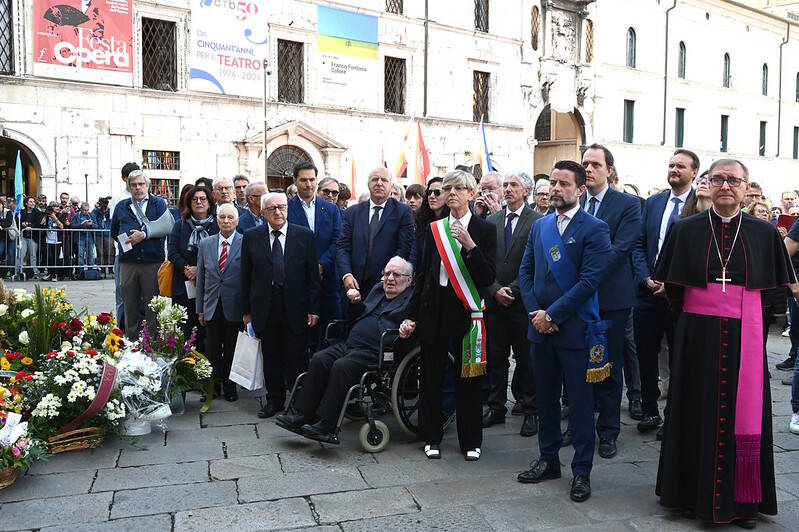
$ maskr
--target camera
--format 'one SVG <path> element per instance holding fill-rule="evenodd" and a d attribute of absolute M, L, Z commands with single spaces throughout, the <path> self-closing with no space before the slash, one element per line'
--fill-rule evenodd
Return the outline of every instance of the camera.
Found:
<path fill-rule="evenodd" d="M 109 201 L 109 197 L 100 197 L 97 202 L 98 207 L 101 211 L 105 211 L 108 207 Z"/>

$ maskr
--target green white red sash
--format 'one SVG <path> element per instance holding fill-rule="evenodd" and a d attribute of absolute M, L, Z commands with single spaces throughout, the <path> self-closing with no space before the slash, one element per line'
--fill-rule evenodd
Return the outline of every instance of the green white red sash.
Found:
<path fill-rule="evenodd" d="M 469 330 L 463 339 L 462 348 L 462 377 L 472 377 L 481 376 L 486 373 L 486 338 L 483 314 L 485 307 L 483 299 L 479 295 L 478 290 L 467 269 L 456 240 L 452 237 L 450 227 L 449 216 L 430 224 L 435 243 L 448 278 L 458 298 L 471 315 L 471 324 Z"/>

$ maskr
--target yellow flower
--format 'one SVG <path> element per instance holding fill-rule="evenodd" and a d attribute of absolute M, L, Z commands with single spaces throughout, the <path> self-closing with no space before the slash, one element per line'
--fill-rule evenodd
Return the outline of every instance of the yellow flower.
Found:
<path fill-rule="evenodd" d="M 6 336 L 6 334 L 4 330 L 0 330 L 0 336 Z"/>
<path fill-rule="evenodd" d="M 5 357 L 1 357 L 3 358 L 0 358 L 0 370 L 9 370 L 10 368 L 10 363 Z"/>
<path fill-rule="evenodd" d="M 24 357 L 20 361 L 22 365 L 27 366 L 31 365 L 33 362 L 32 358 L 28 357 Z"/>
<path fill-rule="evenodd" d="M 16 377 L 11 377 L 9 380 L 10 384 L 14 384 L 16 381 Z"/>
<path fill-rule="evenodd" d="M 194 365 L 195 364 L 195 360 L 193 358 L 189 357 L 182 359 L 183 362 L 190 365 Z"/>

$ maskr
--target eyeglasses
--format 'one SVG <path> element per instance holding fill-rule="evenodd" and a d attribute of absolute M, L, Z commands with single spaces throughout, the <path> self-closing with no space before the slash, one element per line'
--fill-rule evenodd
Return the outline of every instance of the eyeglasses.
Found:
<path fill-rule="evenodd" d="M 539 192 L 535 194 L 536 197 L 540 197 L 544 198 L 545 197 L 549 197 L 549 193 L 547 191 L 546 193 L 542 192 Z"/>
<path fill-rule="evenodd" d="M 192 198 L 192 202 L 197 203 L 204 203 L 208 201 L 206 197 L 202 196 L 196 196 Z"/>
<path fill-rule="evenodd" d="M 323 195 L 333 197 L 337 197 L 339 194 L 339 190 L 323 189 L 321 191 Z"/>
<path fill-rule="evenodd" d="M 439 197 L 442 193 L 442 189 L 432 189 L 427 191 L 427 195 L 428 197 L 432 196 Z"/>
<path fill-rule="evenodd" d="M 456 192 L 460 192 L 464 191 L 469 190 L 466 186 L 461 185 L 451 186 L 453 185 L 449 185 L 442 187 L 443 192 L 448 192 L 452 190 L 455 190 Z"/>
<path fill-rule="evenodd" d="M 709 179 L 710 184 L 715 187 L 722 187 L 726 181 L 730 188 L 736 188 L 740 186 L 744 181 L 744 179 L 737 177 L 730 177 L 726 179 L 722 177 L 718 176 L 714 176 Z"/>
<path fill-rule="evenodd" d="M 392 277 L 398 278 L 399 277 L 412 277 L 412 275 L 389 271 L 383 271 L 383 276 L 387 278 Z"/>
<path fill-rule="evenodd" d="M 277 205 L 269 207 L 265 207 L 267 208 L 265 210 L 271 214 L 277 211 L 285 211 L 287 210 L 287 206 L 288 205 L 285 204 L 281 205 Z"/>

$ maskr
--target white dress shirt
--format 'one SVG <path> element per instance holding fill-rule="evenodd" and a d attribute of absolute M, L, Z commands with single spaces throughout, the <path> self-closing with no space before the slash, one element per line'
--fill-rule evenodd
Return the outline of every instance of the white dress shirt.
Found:
<path fill-rule="evenodd" d="M 506 205 L 506 212 L 503 226 L 503 230 L 507 223 L 509 214 L 513 213 L 516 215 L 511 222 L 511 234 L 514 232 L 520 218 L 522 212 L 525 206 L 523 201 L 519 208 L 515 211 L 509 211 L 509 207 L 508 209 Z"/>
<path fill-rule="evenodd" d="M 223 242 L 227 241 L 228 245 L 228 259 L 230 256 L 230 250 L 232 246 L 235 236 L 235 230 L 228 238 L 223 237 L 223 235 L 219 232 L 218 245 L 218 253 L 217 260 L 221 257 L 223 246 Z"/>
<path fill-rule="evenodd" d="M 560 234 L 562 235 L 565 231 L 569 224 L 571 220 L 577 213 L 580 209 L 579 201 L 573 208 L 566 212 L 561 214 L 557 214 L 557 226 Z"/>
<path fill-rule="evenodd" d="M 466 213 L 461 219 L 455 219 L 450 213 L 449 217 L 450 229 L 456 220 L 459 221 L 463 228 L 467 229 L 472 216 L 472 214 L 468 209 Z M 439 277 L 439 282 L 440 286 L 445 287 L 447 286 L 449 280 L 446 269 L 442 263 L 440 268 Z M 462 246 L 457 240 L 455 240 L 457 247 L 458 252 L 461 250 Z"/>
<path fill-rule="evenodd" d="M 309 205 L 300 197 L 300 202 L 305 213 L 306 218 L 308 222 L 310 230 L 314 232 L 315 222 L 315 203 L 316 195 L 314 195 L 311 200 Z"/>
<path fill-rule="evenodd" d="M 600 192 L 594 196 L 586 189 L 586 201 L 584 210 L 588 213 L 590 206 L 590 200 L 595 197 L 597 201 L 596 203 L 595 210 L 593 214 L 596 218 L 599 210 L 600 206 L 609 187 L 607 183 L 604 188 Z"/>
<path fill-rule="evenodd" d="M 686 200 L 692 189 L 690 187 L 688 191 L 679 196 L 674 196 L 673 190 L 669 195 L 661 221 L 657 247 L 657 252 L 656 259 L 659 254 L 663 243 L 664 242 L 668 226 L 668 222 L 674 208 L 674 204 L 673 199 L 676 198 L 680 199 L 678 215 L 680 215 L 685 204 Z"/>
<path fill-rule="evenodd" d="M 375 204 L 370 198 L 369 202 L 370 206 L 369 214 L 369 218 L 370 222 L 375 211 L 374 210 L 375 207 L 381 207 L 378 213 L 378 221 L 382 220 L 382 216 L 385 211 L 386 204 L 388 200 L 385 201 L 381 204 Z"/>
<path fill-rule="evenodd" d="M 286 242 L 286 238 L 288 223 L 284 223 L 284 225 L 277 230 L 280 232 L 279 237 L 280 242 L 285 258 Z M 271 256 L 271 250 L 274 245 L 275 234 L 271 233 L 276 229 L 269 224 L 268 223 L 269 231 L 269 236 L 270 248 L 269 252 Z"/>

